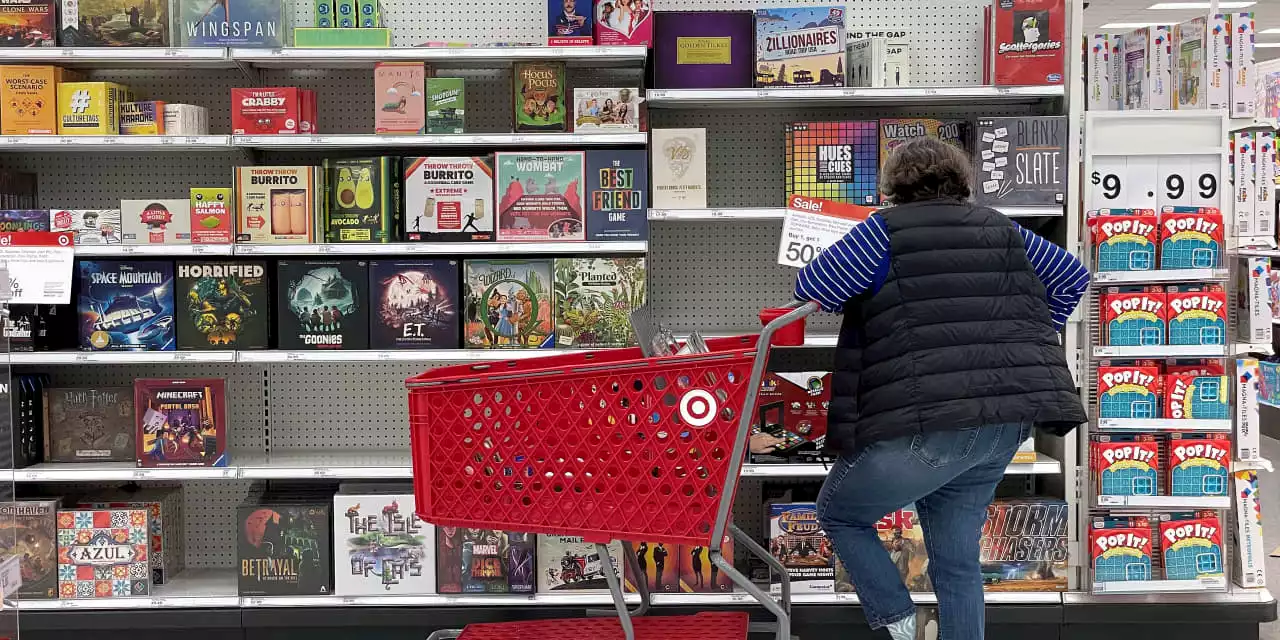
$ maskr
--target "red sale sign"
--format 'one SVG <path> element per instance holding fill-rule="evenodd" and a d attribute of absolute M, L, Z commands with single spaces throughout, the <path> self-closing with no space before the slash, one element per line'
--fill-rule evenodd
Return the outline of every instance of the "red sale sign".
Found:
<path fill-rule="evenodd" d="M 74 234 L 69 232 L 24 231 L 26 232 L 0 232 L 0 247 L 16 246 L 27 247 L 73 247 L 74 241 Z"/>
<path fill-rule="evenodd" d="M 0 268 L 4 273 L 0 281 L 8 285 L 0 292 L 0 299 L 13 304 L 69 304 L 74 259 L 73 234 L 66 232 L 34 232 L 0 232 Z"/>

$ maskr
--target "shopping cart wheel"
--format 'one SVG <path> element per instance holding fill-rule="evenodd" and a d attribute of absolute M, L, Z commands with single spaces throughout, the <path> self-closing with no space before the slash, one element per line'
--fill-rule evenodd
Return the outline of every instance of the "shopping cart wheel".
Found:
<path fill-rule="evenodd" d="M 438 630 L 427 636 L 426 640 L 455 640 L 460 637 L 462 630 L 458 629 L 449 629 L 445 630 Z"/>

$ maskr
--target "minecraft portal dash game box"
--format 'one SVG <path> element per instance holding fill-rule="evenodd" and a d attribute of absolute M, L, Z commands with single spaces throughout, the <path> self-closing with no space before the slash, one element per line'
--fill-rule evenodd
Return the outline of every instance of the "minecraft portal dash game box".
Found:
<path fill-rule="evenodd" d="M 1167 288 L 1167 307 L 1168 345 L 1224 345 L 1227 328 L 1227 295 L 1220 284 L 1194 284 L 1190 285 L 1172 285 Z"/>
<path fill-rule="evenodd" d="M 226 417 L 225 380 L 218 378 L 193 378 L 189 379 L 139 379 L 134 382 L 135 405 L 138 427 L 135 439 L 138 467 L 150 468 L 169 467 L 225 467 L 228 463 L 226 445 L 228 437 Z"/>
<path fill-rule="evenodd" d="M 1094 518 L 1089 534 L 1089 542 L 1094 582 L 1112 582 L 1150 580 L 1152 576 L 1151 560 L 1152 548 L 1152 530 L 1148 516 L 1114 516 Z"/>
<path fill-rule="evenodd" d="M 1154 210 L 1146 209 L 1103 209 L 1090 213 L 1088 223 L 1092 238 L 1095 262 L 1098 271 L 1146 271 L 1155 269 L 1159 233 L 1160 229 Z"/>
<path fill-rule="evenodd" d="M 1175 374 L 1166 373 L 1164 379 L 1165 402 L 1164 407 L 1164 417 L 1175 419 L 1228 419 L 1230 415 L 1230 404 L 1229 400 L 1230 388 L 1229 379 L 1224 375 L 1204 375 L 1195 373 Z"/>
<path fill-rule="evenodd" d="M 1098 367 L 1098 395 L 1099 417 L 1124 419 L 1133 418 L 1153 418 L 1160 417 L 1162 384 L 1159 366 L 1126 365 L 1118 366 L 1104 364 Z"/>
<path fill-rule="evenodd" d="M 1229 496 L 1229 473 L 1231 444 L 1227 433 L 1183 433 L 1175 432 L 1170 435 L 1168 451 L 1168 496 Z"/>
<path fill-rule="evenodd" d="M 1152 434 L 1121 435 L 1111 434 L 1094 435 L 1091 445 L 1091 467 L 1094 471 L 1096 490 L 1099 495 L 1122 496 L 1157 496 L 1159 459 L 1158 443 Z"/>
<path fill-rule="evenodd" d="M 1165 344 L 1167 331 L 1168 315 L 1165 290 L 1158 286 L 1108 287 L 1102 297 L 1101 319 L 1105 330 L 1105 344 L 1112 346 L 1148 346 Z"/>
<path fill-rule="evenodd" d="M 1159 528 L 1165 580 L 1195 580 L 1203 578 L 1223 576 L 1222 529 L 1217 512 L 1210 510 L 1193 512 L 1161 514 Z"/>
<path fill-rule="evenodd" d="M 1224 237 L 1223 217 L 1218 209 L 1206 207 L 1183 207 L 1167 206 L 1162 209 L 1160 217 L 1160 269 L 1214 268 L 1220 266 Z"/>

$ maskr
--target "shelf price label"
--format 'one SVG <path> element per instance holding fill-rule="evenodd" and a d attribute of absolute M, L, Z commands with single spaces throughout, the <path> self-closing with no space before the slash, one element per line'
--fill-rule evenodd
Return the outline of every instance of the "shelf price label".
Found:
<path fill-rule="evenodd" d="M 791 194 L 788 199 L 788 205 L 785 213 L 777 259 L 779 265 L 795 267 L 804 267 L 829 246 L 844 236 L 855 226 L 874 212 L 872 208 Z"/>

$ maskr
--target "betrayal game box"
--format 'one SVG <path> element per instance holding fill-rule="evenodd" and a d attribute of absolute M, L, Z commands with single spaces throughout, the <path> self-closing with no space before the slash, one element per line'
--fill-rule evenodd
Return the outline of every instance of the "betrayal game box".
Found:
<path fill-rule="evenodd" d="M 57 0 L 6 0 L 0 7 L 0 47 L 49 47 L 56 46 L 57 21 Z"/>
<path fill-rule="evenodd" d="M 555 263 L 556 316 L 556 343 L 558 347 L 601 348 L 634 346 L 637 342 L 630 323 L 630 314 L 647 303 L 647 284 L 645 258 L 641 257 L 596 258 L 556 258 Z"/>
<path fill-rule="evenodd" d="M 567 127 L 569 106 L 564 62 L 522 62 L 513 65 L 514 115 L 514 130 L 518 132 L 530 132 L 565 131 Z"/>
<path fill-rule="evenodd" d="M 134 385 L 138 431 L 135 435 L 138 467 L 227 467 L 227 417 L 225 399 L 225 380 L 216 378 L 194 378 L 190 379 L 137 379 Z"/>
<path fill-rule="evenodd" d="M 660 11 L 654 13 L 654 37 L 656 41 L 651 54 L 654 61 L 654 88 L 669 89 L 745 88 L 752 86 L 754 78 L 753 66 L 754 38 L 754 11 Z"/>
<path fill-rule="evenodd" d="M 168 13 L 169 3 L 163 0 L 147 0 L 140 3 L 135 0 L 61 0 L 59 44 L 65 47 L 170 47 L 170 18 Z"/>
<path fill-rule="evenodd" d="M 49 213 L 51 232 L 72 232 L 75 246 L 117 245 L 122 243 L 121 213 L 120 209 L 105 209 L 101 210 L 52 210 Z"/>
<path fill-rule="evenodd" d="M 56 516 L 59 506 L 58 499 L 45 500 L 23 500 L 0 504 L 0 557 L 20 556 L 21 585 L 16 593 L 17 599 L 52 599 L 58 597 L 57 571 L 58 567 L 57 528 Z"/>
<path fill-rule="evenodd" d="M 585 239 L 583 209 L 584 153 L 571 152 L 524 152 L 496 154 L 496 189 L 501 195 L 498 205 L 497 240 L 505 242 L 546 242 L 580 241 Z"/>
<path fill-rule="evenodd" d="M 770 505 L 769 530 L 769 551 L 786 569 L 791 581 L 792 593 L 833 593 L 835 588 L 835 554 L 831 543 L 821 528 L 814 503 L 775 503 Z M 773 592 L 780 592 L 781 585 L 778 581 L 770 585 Z"/>
<path fill-rule="evenodd" d="M 287 46 L 287 36 L 292 8 L 285 0 L 176 0 L 179 32 L 176 36 L 177 46 L 190 47 L 239 47 L 272 48 Z"/>
<path fill-rule="evenodd" d="M 385 156 L 366 158 L 325 160 L 323 164 L 325 241 L 331 243 L 360 242 L 386 243 L 395 240 L 398 235 L 400 200 L 399 158 Z"/>
<path fill-rule="evenodd" d="M 135 460 L 135 421 L 133 387 L 103 387 L 99 388 L 45 388 L 45 461 L 50 462 L 122 462 Z"/>
<path fill-rule="evenodd" d="M 542 593 L 573 591 L 608 590 L 604 571 L 611 570 L 617 575 L 621 575 L 624 562 L 622 543 L 616 540 L 609 543 L 607 557 L 602 559 L 595 545 L 575 536 L 538 535 L 537 561 L 538 577 L 537 592 Z"/>
<path fill-rule="evenodd" d="M 800 122 L 788 124 L 785 131 L 785 187 L 787 196 L 798 195 L 860 205 L 873 205 L 879 202 L 878 178 L 880 162 L 879 125 L 878 121 L 835 121 L 831 122 Z"/>
<path fill-rule="evenodd" d="M 993 84 L 1000 86 L 1042 85 L 1062 85 L 1064 77 L 1065 35 L 1065 2 L 1061 0 L 1002 0 L 992 4 L 991 14 L 994 49 L 991 54 L 993 69 Z"/>
<path fill-rule="evenodd" d="M 490 530 L 448 527 L 437 527 L 436 532 L 437 593 L 534 593 L 535 556 L 534 535 Z"/>
<path fill-rule="evenodd" d="M 658 542 L 642 541 L 632 543 L 638 566 L 651 593 L 670 593 L 679 591 L 680 546 Z M 641 578 L 633 573 L 629 563 L 623 568 L 627 591 L 638 592 L 636 585 Z"/>
<path fill-rule="evenodd" d="M 230 262 L 200 262 L 179 260 L 176 264 L 176 291 L 183 301 L 184 311 L 178 312 L 177 331 L 177 345 L 179 350 L 236 349 L 267 349 L 271 327 L 270 306 L 270 291 L 266 261 L 246 260 Z"/>
<path fill-rule="evenodd" d="M 278 302 L 277 306 L 278 322 L 277 334 L 280 349 L 367 349 L 369 338 L 369 299 L 366 287 L 369 281 L 368 267 L 366 261 L 282 260 L 278 264 Z"/>
<path fill-rule="evenodd" d="M 164 261 L 114 261 L 80 260 L 78 267 L 78 284 L 79 342 L 82 350 L 170 351 L 175 349 L 173 263 Z"/>
<path fill-rule="evenodd" d="M 333 592 L 332 557 L 333 522 L 331 501 L 300 501 L 268 504 L 248 503 L 237 506 L 238 539 L 237 544 L 238 590 L 240 596 L 328 595 Z"/>
<path fill-rule="evenodd" d="M 586 239 L 590 241 L 623 241 L 648 240 L 647 214 L 648 206 L 648 153 L 642 150 L 610 150 L 591 150 L 585 152 L 586 172 Z"/>
<path fill-rule="evenodd" d="M 370 332 L 370 349 L 458 349 L 460 330 L 459 262 L 455 260 L 418 260 L 414 261 L 372 261 L 369 265 L 369 288 L 371 305 Z"/>
<path fill-rule="evenodd" d="M 465 308 L 464 348 L 551 348 L 553 344 L 553 323 L 554 317 L 552 293 L 553 260 L 547 259 L 524 260 L 464 260 L 463 293 Z"/>
<path fill-rule="evenodd" d="M 434 527 L 421 521 L 414 512 L 414 494 L 366 493 L 340 493 L 334 496 L 333 512 L 335 593 L 342 596 L 427 594 L 434 592 Z"/>
<path fill-rule="evenodd" d="M 149 551 L 150 529 L 148 512 L 144 509 L 109 509 L 103 510 L 58 510 L 57 517 L 58 574 L 58 597 L 62 599 L 83 599 L 144 596 L 150 594 L 152 579 Z"/>
<path fill-rule="evenodd" d="M 135 491 L 119 490 L 78 501 L 77 509 L 145 509 L 149 516 L 150 560 L 153 584 L 158 585 L 170 582 L 185 566 L 185 536 L 183 518 L 183 491 L 180 487 L 151 487 Z"/>
<path fill-rule="evenodd" d="M 841 6 L 802 7 L 757 9 L 755 14 L 756 60 L 755 87 L 810 86 L 845 86 L 845 8 Z"/>
<path fill-rule="evenodd" d="M 987 118 L 977 120 L 975 132 L 975 171 L 977 187 L 973 198 L 976 203 L 987 206 L 1010 205 L 1059 206 L 1065 203 L 1067 121 L 1065 116 L 1047 116 L 1043 117 Z"/>
<path fill-rule="evenodd" d="M 405 239 L 409 241 L 493 241 L 496 212 L 494 201 L 494 180 L 493 158 L 489 156 L 476 157 L 412 157 L 403 159 L 405 216 Z"/>
<path fill-rule="evenodd" d="M 981 553 L 980 557 L 985 591 L 1066 591 L 1067 582 L 1069 547 L 1068 542 L 1068 524 L 1071 519 L 1066 502 L 1052 498 L 1024 498 L 1020 499 L 997 499 L 987 507 L 987 518 L 982 530 L 980 542 Z"/>

